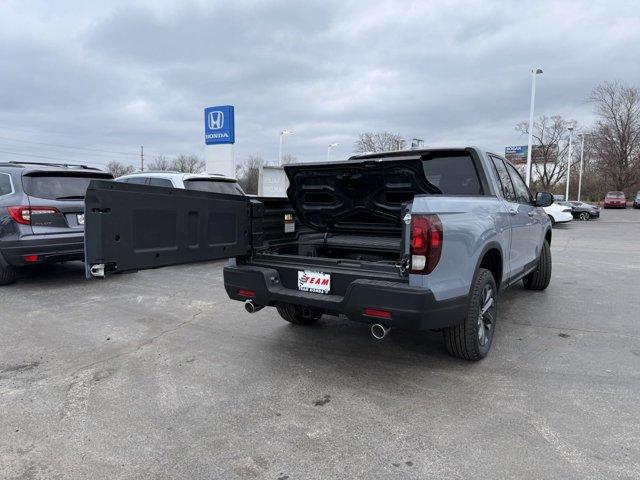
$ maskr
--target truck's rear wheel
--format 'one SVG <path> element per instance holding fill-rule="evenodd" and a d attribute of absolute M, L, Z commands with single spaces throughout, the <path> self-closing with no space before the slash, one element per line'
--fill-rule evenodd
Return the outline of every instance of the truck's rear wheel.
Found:
<path fill-rule="evenodd" d="M 5 285 L 12 284 L 15 280 L 15 271 L 13 268 L 9 267 L 4 267 L 0 264 L 0 286 Z"/>
<path fill-rule="evenodd" d="M 293 324 L 300 325 L 309 325 L 318 321 L 323 314 L 320 310 L 310 307 L 303 307 L 296 305 L 289 304 L 277 307 L 278 312 L 283 319 Z"/>
<path fill-rule="evenodd" d="M 486 269 L 480 269 L 477 275 L 472 289 L 468 312 L 465 319 L 461 324 L 443 329 L 445 345 L 451 355 L 467 360 L 476 361 L 485 357 L 490 349 L 494 333 L 497 316 L 497 290 L 495 281 L 491 272 Z"/>
<path fill-rule="evenodd" d="M 550 247 L 547 241 L 545 239 L 536 270 L 524 277 L 523 282 L 526 289 L 533 290 L 543 290 L 547 288 L 550 282 L 552 267 L 552 261 Z"/>

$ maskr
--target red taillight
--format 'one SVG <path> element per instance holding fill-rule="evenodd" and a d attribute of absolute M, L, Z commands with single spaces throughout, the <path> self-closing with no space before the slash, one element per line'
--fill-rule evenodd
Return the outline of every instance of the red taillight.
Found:
<path fill-rule="evenodd" d="M 39 256 L 34 254 L 30 255 L 24 255 L 23 258 L 25 262 L 30 263 L 38 262 L 39 260 Z"/>
<path fill-rule="evenodd" d="M 255 298 L 256 296 L 256 292 L 251 290 L 243 289 L 238 289 L 238 295 L 243 297 L 250 298 Z"/>
<path fill-rule="evenodd" d="M 391 319 L 391 312 L 384 310 L 375 309 L 371 308 L 365 308 L 364 311 L 364 315 L 366 316 L 385 319 Z"/>
<path fill-rule="evenodd" d="M 31 224 L 32 216 L 34 215 L 47 214 L 56 214 L 60 213 L 58 209 L 53 207 L 23 206 L 12 206 L 8 208 L 9 214 L 13 220 L 20 224 L 29 225 Z"/>
<path fill-rule="evenodd" d="M 427 274 L 433 271 L 439 261 L 441 254 L 443 234 L 442 224 L 438 216 L 434 214 L 428 215 L 412 215 L 411 224 L 411 237 L 410 241 L 411 265 L 411 272 L 416 273 Z"/>

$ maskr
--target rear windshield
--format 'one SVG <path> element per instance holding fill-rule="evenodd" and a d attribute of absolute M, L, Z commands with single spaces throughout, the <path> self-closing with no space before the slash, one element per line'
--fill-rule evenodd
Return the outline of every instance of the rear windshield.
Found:
<path fill-rule="evenodd" d="M 30 196 L 46 199 L 62 200 L 84 199 L 87 188 L 91 180 L 110 178 L 106 176 L 86 175 L 79 176 L 75 175 L 46 174 L 48 175 L 26 176 L 23 177 L 23 185 L 25 193 Z"/>
<path fill-rule="evenodd" d="M 439 156 L 431 158 L 426 158 L 423 162 L 425 175 L 430 183 L 434 185 L 440 189 L 444 195 L 482 195 L 483 193 L 475 166 L 471 157 L 467 155 L 458 155 L 456 156 Z"/>
<path fill-rule="evenodd" d="M 609 197 L 618 198 L 622 198 L 624 197 L 624 193 L 622 192 L 610 192 L 606 195 Z"/>
<path fill-rule="evenodd" d="M 244 195 L 244 193 L 239 185 L 235 182 L 231 182 L 206 179 L 193 179 L 184 181 L 185 187 L 188 190 L 202 191 L 206 192 L 239 195 Z"/>

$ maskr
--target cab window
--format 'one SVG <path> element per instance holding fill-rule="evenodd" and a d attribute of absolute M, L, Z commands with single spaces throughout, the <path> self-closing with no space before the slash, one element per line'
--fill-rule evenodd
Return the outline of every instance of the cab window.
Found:
<path fill-rule="evenodd" d="M 497 176 L 500 184 L 501 195 L 506 201 L 516 202 L 516 194 L 508 172 L 503 161 L 499 157 L 490 156 Z"/>

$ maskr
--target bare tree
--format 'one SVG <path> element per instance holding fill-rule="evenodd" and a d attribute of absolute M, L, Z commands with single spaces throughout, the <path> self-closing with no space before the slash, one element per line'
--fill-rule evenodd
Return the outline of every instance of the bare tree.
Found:
<path fill-rule="evenodd" d="M 599 118 L 591 134 L 591 144 L 598 162 L 600 175 L 608 180 L 608 189 L 625 190 L 631 194 L 631 188 L 637 186 L 640 182 L 640 90 L 616 81 L 606 82 L 595 87 L 591 93 L 589 100 L 594 106 L 595 112 Z"/>
<path fill-rule="evenodd" d="M 283 155 L 282 160 L 282 164 L 284 165 L 297 162 L 297 157 L 292 154 L 286 153 L 288 154 Z"/>
<path fill-rule="evenodd" d="M 116 161 L 110 161 L 106 167 L 107 171 L 111 173 L 115 178 L 133 173 L 135 171 L 135 167 L 132 165 L 126 165 L 120 162 Z"/>
<path fill-rule="evenodd" d="M 560 116 L 541 116 L 534 122 L 532 138 L 532 154 L 536 154 L 532 158 L 532 169 L 535 173 L 534 178 L 534 187 L 542 191 L 552 190 L 566 181 L 569 127 L 576 127 L 576 122 L 572 120 L 567 120 Z M 514 128 L 523 135 L 529 135 L 529 122 L 521 122 Z M 577 149 L 573 148 L 572 166 L 577 160 Z"/>
<path fill-rule="evenodd" d="M 264 163 L 263 159 L 259 156 L 255 155 L 250 155 L 244 163 L 236 168 L 238 182 L 245 192 L 251 194 L 257 194 L 258 192 L 259 173 L 261 167 Z"/>
<path fill-rule="evenodd" d="M 171 170 L 174 170 L 178 172 L 189 173 L 200 173 L 204 171 L 206 165 L 205 162 L 195 155 L 178 155 L 171 163 Z"/>
<path fill-rule="evenodd" d="M 163 171 L 167 171 L 171 169 L 171 162 L 168 158 L 163 155 L 157 155 L 151 163 L 149 164 L 148 169 L 151 170 Z"/>
<path fill-rule="evenodd" d="M 378 152 L 402 150 L 405 148 L 406 142 L 399 134 L 384 131 L 382 132 L 364 132 L 359 134 L 358 139 L 355 144 L 355 153 Z"/>

